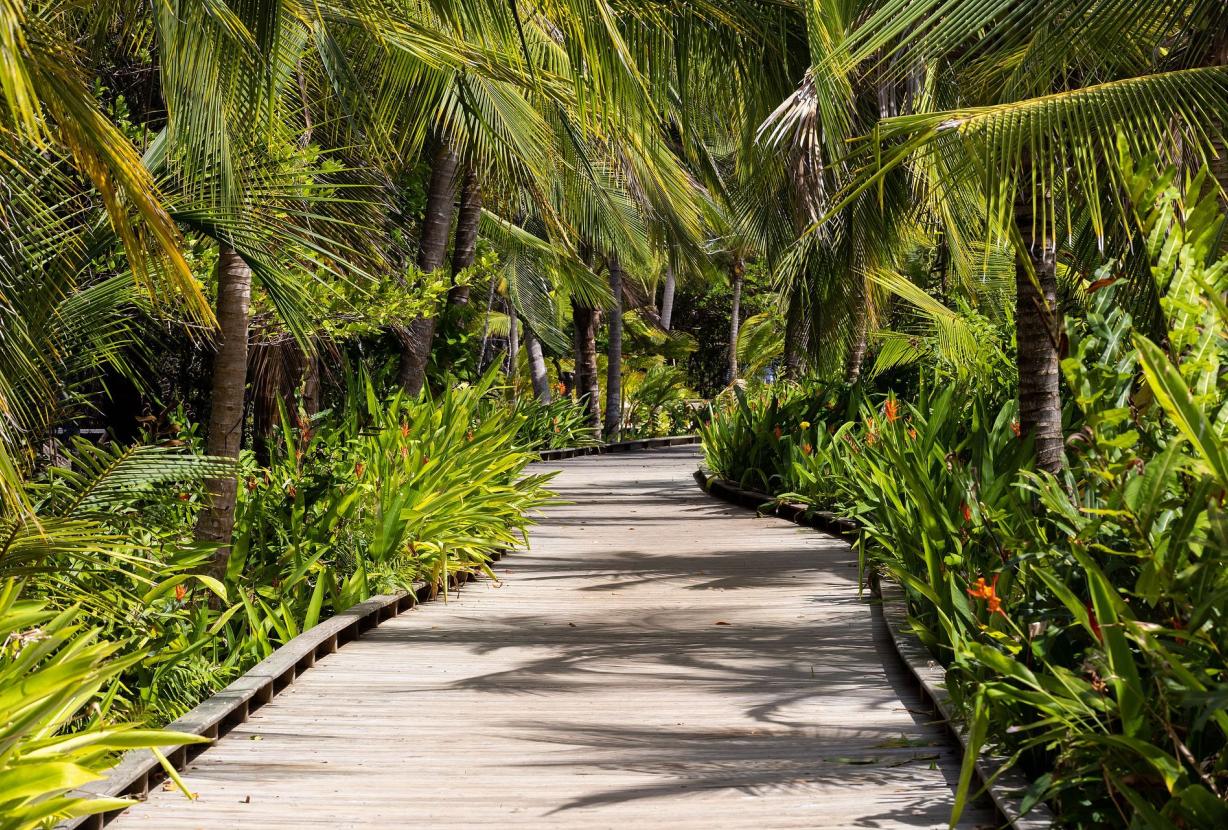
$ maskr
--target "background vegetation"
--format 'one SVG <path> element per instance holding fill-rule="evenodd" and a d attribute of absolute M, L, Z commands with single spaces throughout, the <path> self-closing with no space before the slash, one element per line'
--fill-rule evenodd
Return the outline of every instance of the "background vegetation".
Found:
<path fill-rule="evenodd" d="M 691 430 L 704 420 L 709 463 L 722 475 L 862 518 L 864 556 L 906 584 L 917 630 L 949 667 L 974 735 L 1018 756 L 1069 826 L 1217 826 L 1225 821 L 1221 562 L 1225 546 L 1224 268 L 1228 15 L 1219 0 L 687 0 L 544 0 L 531 7 L 488 0 L 346 0 L 322 4 L 17 0 L 0 9 L 0 630 L 0 828 L 30 828 L 111 804 L 65 797 L 127 747 L 166 741 L 151 732 L 304 627 L 370 594 L 426 580 L 440 591 L 521 537 L 547 483 L 523 470 L 537 448 Z"/>

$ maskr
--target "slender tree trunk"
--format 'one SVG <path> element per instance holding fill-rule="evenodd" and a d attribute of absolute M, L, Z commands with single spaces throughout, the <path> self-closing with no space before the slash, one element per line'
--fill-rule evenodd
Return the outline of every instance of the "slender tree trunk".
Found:
<path fill-rule="evenodd" d="M 308 418 L 314 417 L 320 412 L 322 394 L 319 356 L 315 354 L 310 354 L 300 351 L 299 356 L 301 363 L 300 383 L 302 387 L 302 406 Z"/>
<path fill-rule="evenodd" d="M 731 268 L 732 298 L 732 304 L 728 350 L 728 382 L 732 385 L 739 377 L 737 354 L 737 347 L 740 325 L 740 313 L 741 297 L 744 278 L 744 262 L 740 256 L 735 256 Z"/>
<path fill-rule="evenodd" d="M 662 328 L 666 331 L 671 330 L 673 308 L 676 285 L 676 277 L 671 264 L 667 265 L 660 312 L 660 320 Z"/>
<path fill-rule="evenodd" d="M 1064 468 L 1059 366 L 1060 320 L 1056 298 L 1056 255 L 1051 226 L 1042 230 L 1033 213 L 1031 187 L 1023 186 L 1016 207 L 1016 223 L 1025 248 L 1016 254 L 1016 349 L 1019 384 L 1020 425 L 1022 433 L 1033 435 L 1037 466 L 1055 474 Z M 1028 261 L 1037 274 L 1035 284 L 1029 272 Z M 1031 173 L 1025 169 L 1025 183 Z"/>
<path fill-rule="evenodd" d="M 509 301 L 509 307 L 508 311 L 509 319 L 508 349 L 507 356 L 508 360 L 507 373 L 510 380 L 514 383 L 517 376 L 520 343 L 519 328 L 519 321 Z"/>
<path fill-rule="evenodd" d="M 234 249 L 224 244 L 219 249 L 217 309 L 219 340 L 214 362 L 210 416 L 205 450 L 209 455 L 237 459 L 241 448 L 247 368 L 249 313 L 252 271 Z M 197 518 L 196 535 L 199 540 L 218 543 L 222 546 L 213 554 L 210 570 L 215 577 L 224 576 L 229 558 L 233 531 L 237 489 L 236 477 L 211 479 L 207 482 L 208 502 Z"/>
<path fill-rule="evenodd" d="M 784 379 L 797 380 L 801 378 L 806 348 L 806 340 L 805 317 L 802 297 L 795 292 L 789 299 L 786 315 L 786 326 L 784 336 Z"/>
<path fill-rule="evenodd" d="M 604 429 L 607 441 L 613 442 L 618 440 L 621 429 L 622 412 L 621 408 L 622 350 L 622 284 L 623 274 L 617 255 L 612 254 L 608 260 L 609 282 L 614 301 L 608 321 L 608 343 L 605 416 Z"/>
<path fill-rule="evenodd" d="M 425 219 L 420 238 L 417 265 L 425 274 L 433 273 L 443 266 L 446 258 L 455 200 L 457 157 L 447 144 L 443 143 L 435 155 L 429 188 Z M 433 315 L 417 317 L 409 323 L 402 338 L 401 384 L 409 395 L 417 396 L 423 388 L 437 318 Z"/>
<path fill-rule="evenodd" d="M 529 364 L 533 390 L 538 401 L 544 404 L 549 404 L 552 398 L 548 373 L 541 342 L 531 329 L 526 329 L 526 348 Z"/>
<path fill-rule="evenodd" d="M 474 263 L 479 223 L 482 207 L 482 194 L 478 180 L 472 168 L 466 168 L 461 192 L 452 263 L 453 275 L 458 274 Z M 453 284 L 449 291 L 448 302 L 452 305 L 465 305 L 469 303 L 470 286 Z"/>
<path fill-rule="evenodd" d="M 854 328 L 853 339 L 850 348 L 846 373 L 846 381 L 851 385 L 860 381 L 865 356 L 867 348 L 868 326 L 868 298 L 866 288 L 863 283 L 860 291 L 854 299 L 854 316 L 852 322 Z"/>
<path fill-rule="evenodd" d="M 597 363 L 596 333 L 599 322 L 599 314 L 596 310 L 576 304 L 573 299 L 573 319 L 576 335 L 576 359 L 577 393 L 585 408 L 587 423 L 596 438 L 601 438 L 602 425 Z"/>

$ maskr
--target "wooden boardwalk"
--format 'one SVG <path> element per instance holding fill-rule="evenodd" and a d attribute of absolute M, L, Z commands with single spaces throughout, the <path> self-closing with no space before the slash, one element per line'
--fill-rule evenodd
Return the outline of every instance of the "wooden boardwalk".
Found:
<path fill-rule="evenodd" d="M 534 548 L 501 562 L 499 583 L 477 582 L 447 603 L 431 603 L 384 624 L 332 654 L 193 762 L 185 778 L 198 800 L 161 788 L 111 825 L 125 830 L 282 830 L 289 828 L 515 827 L 520 828 L 893 828 L 946 827 L 959 758 L 941 729 L 928 723 L 871 607 L 857 597 L 855 559 L 845 544 L 775 519 L 762 519 L 704 496 L 690 478 L 699 457 L 693 447 L 564 461 L 555 488 L 574 504 L 552 508 L 533 535 Z M 963 827 L 995 827 L 994 815 L 979 808 L 967 814 Z"/>

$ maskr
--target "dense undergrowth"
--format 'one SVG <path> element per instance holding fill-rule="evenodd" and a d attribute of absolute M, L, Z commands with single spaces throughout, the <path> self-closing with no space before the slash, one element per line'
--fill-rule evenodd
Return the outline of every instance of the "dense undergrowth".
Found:
<path fill-rule="evenodd" d="M 174 446 L 102 448 L 82 442 L 68 450 L 30 486 L 33 513 L 5 521 L 0 562 L 0 829 L 39 828 L 49 816 L 61 818 L 114 807 L 114 801 L 72 802 L 62 795 L 96 777 L 120 749 L 171 743 L 167 735 L 146 729 L 171 721 L 299 633 L 331 614 L 372 596 L 425 583 L 444 595 L 464 574 L 487 571 L 492 552 L 522 544 L 531 511 L 548 500 L 547 475 L 524 472 L 535 453 L 524 442 L 527 416 L 492 395 L 493 373 L 480 385 L 453 387 L 432 400 L 379 399 L 368 384 L 352 382 L 343 407 L 311 418 L 286 412 L 265 464 L 243 453 L 234 544 L 219 571 L 213 548 L 193 542 L 193 527 L 207 477 L 230 469 L 228 463 L 202 457 L 191 425 L 184 425 Z"/>
<path fill-rule="evenodd" d="M 1228 353 L 1228 261 L 1214 255 L 1222 220 L 1198 178 L 1183 191 L 1138 179 L 1133 204 L 1156 206 L 1141 217 L 1164 324 L 1157 335 L 1130 320 L 1116 286 L 1098 288 L 1083 316 L 1066 322 L 1070 348 L 1062 367 L 1068 394 L 1065 422 L 1067 466 L 1061 477 L 1036 471 L 1010 396 L 932 378 L 907 398 L 840 387 L 780 386 L 736 394 L 703 432 L 706 461 L 715 472 L 741 484 L 859 519 L 863 560 L 898 580 L 907 593 L 912 628 L 947 668 L 948 687 L 961 712 L 974 749 L 985 744 L 1026 769 L 1034 783 L 1023 802 L 1049 801 L 1063 827 L 1207 828 L 1228 826 L 1228 628 L 1223 617 L 1228 605 L 1228 402 L 1222 372 Z M 966 763 L 955 814 L 969 795 L 971 769 Z"/>

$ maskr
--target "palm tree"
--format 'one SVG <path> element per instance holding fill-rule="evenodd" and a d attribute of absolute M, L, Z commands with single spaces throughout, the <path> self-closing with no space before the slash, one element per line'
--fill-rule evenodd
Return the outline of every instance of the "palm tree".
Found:
<path fill-rule="evenodd" d="M 1069 254 L 1079 272 L 1076 229 L 1084 225 L 1109 249 L 1127 247 L 1133 235 L 1129 214 L 1120 212 L 1119 140 L 1129 155 L 1141 156 L 1173 146 L 1175 137 L 1185 153 L 1210 158 L 1219 138 L 1219 115 L 1228 105 L 1228 67 L 1221 65 L 1215 45 L 1228 23 L 1228 10 L 1223 4 L 1201 0 L 1173 3 L 1153 0 L 1123 5 L 1107 0 L 1093 0 L 1078 7 L 1042 0 L 1010 4 L 989 0 L 966 4 L 955 16 L 943 2 L 890 0 L 868 4 L 847 48 L 845 66 L 876 58 L 886 78 L 902 83 L 919 75 L 930 85 L 928 111 L 886 118 L 874 128 L 873 153 L 882 159 L 867 163 L 850 193 L 864 194 L 868 184 L 904 164 L 921 173 L 932 203 L 965 187 L 984 208 L 980 216 L 946 217 L 951 239 L 1008 239 L 1016 251 L 1016 342 L 1021 428 L 1033 438 L 1039 468 L 1057 473 L 1063 466 L 1060 382 L 1060 311 L 1057 304 L 1057 261 Z"/>

